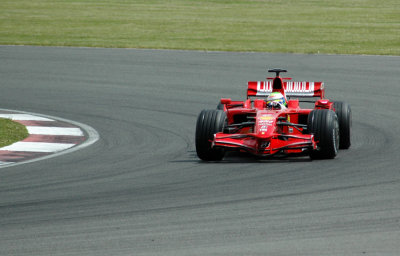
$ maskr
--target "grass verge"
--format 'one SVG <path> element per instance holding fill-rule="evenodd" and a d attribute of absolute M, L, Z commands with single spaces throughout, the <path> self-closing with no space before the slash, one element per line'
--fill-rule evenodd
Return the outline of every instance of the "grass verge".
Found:
<path fill-rule="evenodd" d="M 227 51 L 248 51 L 306 53 L 358 54 L 400 55 L 400 0 L 286 0 L 153 0 L 89 0 L 0 0 L 0 44 L 23 45 L 110 47 L 137 48 L 218 50 Z"/>
<path fill-rule="evenodd" d="M 6 119 L 0 118 L 0 147 L 3 147 L 24 139 L 29 135 L 27 130 L 25 126 L 21 124 L 8 119 Z"/>

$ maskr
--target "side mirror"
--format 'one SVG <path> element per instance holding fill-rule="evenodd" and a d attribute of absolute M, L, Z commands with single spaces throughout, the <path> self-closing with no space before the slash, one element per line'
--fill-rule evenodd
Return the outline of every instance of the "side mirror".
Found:
<path fill-rule="evenodd" d="M 220 100 L 221 104 L 227 105 L 225 104 L 231 104 L 232 100 L 229 98 L 223 98 Z"/>

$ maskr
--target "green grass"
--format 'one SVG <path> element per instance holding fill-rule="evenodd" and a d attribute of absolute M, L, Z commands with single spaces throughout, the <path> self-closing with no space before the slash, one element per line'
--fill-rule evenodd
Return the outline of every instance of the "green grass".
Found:
<path fill-rule="evenodd" d="M 3 147 L 24 139 L 29 135 L 27 130 L 25 126 L 21 124 L 8 119 L 6 119 L 0 118 L 0 147 Z"/>
<path fill-rule="evenodd" d="M 75 46 L 137 48 L 182 49 L 237 51 L 253 51 L 299 53 L 368 54 L 391 55 L 400 55 L 400 0 L 239 0 L 56 0 L 0 0 L 0 45 L 28 45 Z"/>

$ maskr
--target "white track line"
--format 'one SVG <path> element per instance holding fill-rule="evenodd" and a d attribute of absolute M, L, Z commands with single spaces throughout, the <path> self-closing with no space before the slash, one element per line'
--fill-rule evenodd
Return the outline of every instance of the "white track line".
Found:
<path fill-rule="evenodd" d="M 7 165 L 14 164 L 14 162 L 4 162 L 0 161 L 0 166 L 5 165 L 6 166 Z"/>
<path fill-rule="evenodd" d="M 0 149 L 3 150 L 9 151 L 28 152 L 56 152 L 71 148 L 72 147 L 76 145 L 77 144 L 63 143 L 56 143 L 34 142 L 17 142 L 7 146 Z"/>
<path fill-rule="evenodd" d="M 0 114 L 0 118 L 4 118 L 14 120 L 23 120 L 40 121 L 54 121 L 54 119 L 47 118 L 45 117 L 37 116 L 29 114 Z"/>
<path fill-rule="evenodd" d="M 81 129 L 77 128 L 72 128 L 52 127 L 32 126 L 26 126 L 27 130 L 28 130 L 29 134 L 44 135 L 58 135 L 77 136 L 84 136 L 84 134 Z"/>

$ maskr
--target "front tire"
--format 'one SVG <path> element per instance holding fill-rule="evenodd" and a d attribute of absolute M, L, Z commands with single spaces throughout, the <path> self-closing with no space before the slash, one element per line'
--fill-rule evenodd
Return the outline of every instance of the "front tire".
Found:
<path fill-rule="evenodd" d="M 350 147 L 351 143 L 351 130 L 352 122 L 351 109 L 349 104 L 345 102 L 334 102 L 334 107 L 338 118 L 340 134 L 340 139 L 339 148 L 342 149 L 347 149 Z"/>
<path fill-rule="evenodd" d="M 224 104 L 223 104 L 219 102 L 217 105 L 217 108 L 215 109 L 220 110 L 224 110 Z"/>
<path fill-rule="evenodd" d="M 317 143 L 317 149 L 310 152 L 311 159 L 331 159 L 335 158 L 338 152 L 339 146 L 339 125 L 338 121 L 337 116 L 332 110 L 324 109 L 319 109 L 311 111 L 308 117 L 308 131 L 312 134 L 314 134 L 314 138 Z"/>
<path fill-rule="evenodd" d="M 202 110 L 197 119 L 195 141 L 196 147 L 196 151 L 199 158 L 205 161 L 218 161 L 223 159 L 225 153 L 224 149 L 212 147 L 212 142 L 215 133 L 222 132 L 226 121 L 226 112 L 219 110 Z"/>

